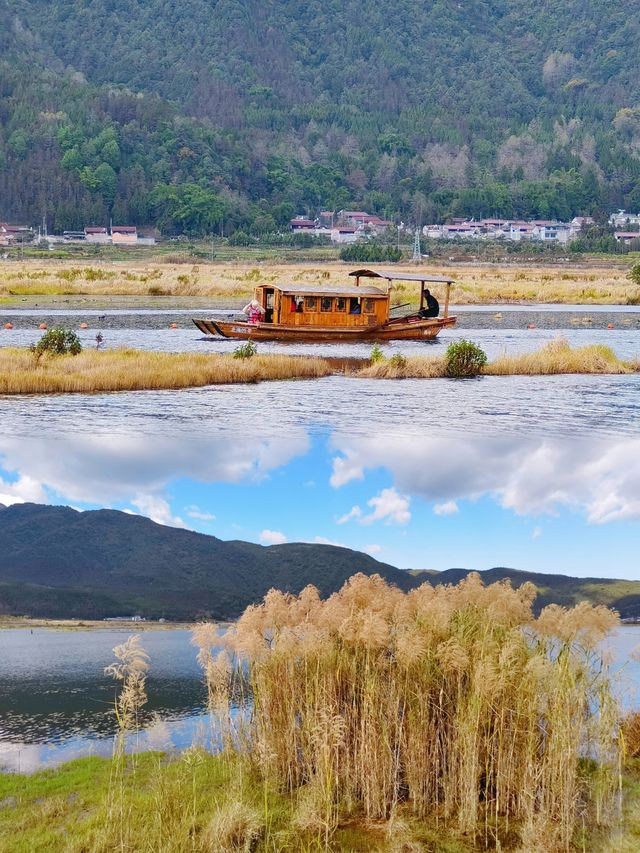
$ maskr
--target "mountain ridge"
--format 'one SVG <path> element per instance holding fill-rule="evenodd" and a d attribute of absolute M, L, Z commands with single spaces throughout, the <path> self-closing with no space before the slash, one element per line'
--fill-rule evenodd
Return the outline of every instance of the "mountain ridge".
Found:
<path fill-rule="evenodd" d="M 402 570 L 358 551 L 331 545 L 299 543 L 265 546 L 239 540 L 225 541 L 206 534 L 160 525 L 144 517 L 109 509 L 82 512 L 71 508 L 24 503 L 0 508 L 0 613 L 55 618 L 99 618 L 140 613 L 150 618 L 191 619 L 207 616 L 218 619 L 236 618 L 247 605 L 258 602 L 272 586 L 295 594 L 311 582 L 324 596 L 331 594 L 355 573 L 377 574 L 406 591 L 423 583 L 457 583 L 472 570 L 455 568 L 440 572 Z M 538 589 L 536 610 L 552 602 L 570 606 L 583 599 L 616 607 L 626 617 L 640 616 L 640 582 L 544 574 L 497 567 L 479 573 L 486 584 L 507 578 L 516 586 L 531 580 Z"/>

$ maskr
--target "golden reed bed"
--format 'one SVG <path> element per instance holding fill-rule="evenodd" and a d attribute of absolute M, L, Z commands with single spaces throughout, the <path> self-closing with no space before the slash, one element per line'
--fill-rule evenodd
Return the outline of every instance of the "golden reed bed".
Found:
<path fill-rule="evenodd" d="M 222 263 L 172 263 L 158 259 L 146 263 L 136 260 L 125 262 L 94 262 L 26 261 L 7 264 L 0 268 L 0 303 L 12 304 L 33 297 L 75 296 L 79 298 L 94 297 L 210 297 L 237 299 L 249 297 L 257 284 L 272 282 L 297 282 L 307 285 L 344 283 L 352 266 L 342 262 L 259 263 L 242 261 Z M 602 304 L 637 304 L 640 299 L 640 288 L 628 278 L 630 262 L 612 263 L 589 266 L 576 263 L 554 266 L 515 264 L 449 264 L 441 262 L 427 265 L 423 268 L 429 275 L 446 275 L 456 279 L 451 302 L 459 304 L 496 303 L 508 302 Z M 395 304 L 418 300 L 418 289 L 411 283 L 396 282 L 393 298 Z M 415 264 L 394 265 L 396 271 L 416 272 Z"/>
<path fill-rule="evenodd" d="M 399 356 L 371 363 L 366 359 L 319 358 L 282 355 L 258 355 L 242 359 L 229 355 L 147 352 L 130 349 L 87 351 L 75 356 L 36 356 L 29 349 L 0 349 L 0 394 L 85 393 L 120 391 L 179 389 L 217 384 L 237 384 L 290 379 L 313 379 L 340 373 L 359 378 L 398 379 L 421 378 L 443 378 L 447 375 L 445 358 Z M 573 349 L 561 338 L 532 353 L 500 357 L 483 368 L 482 375 L 623 374 L 640 372 L 640 361 L 622 361 L 607 346 L 595 345 Z"/>

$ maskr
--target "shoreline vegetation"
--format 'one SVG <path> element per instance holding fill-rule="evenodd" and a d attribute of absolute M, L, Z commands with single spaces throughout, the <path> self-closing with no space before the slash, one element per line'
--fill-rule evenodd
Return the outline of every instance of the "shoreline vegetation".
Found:
<path fill-rule="evenodd" d="M 227 299 L 244 299 L 252 294 L 256 284 L 281 281 L 299 282 L 305 285 L 344 283 L 353 266 L 339 261 L 286 263 L 276 262 L 183 262 L 170 259 L 107 263 L 102 262 L 18 261 L 0 264 L 0 305 L 20 306 L 36 298 L 75 297 L 79 300 L 100 297 L 176 298 L 181 297 Z M 474 261 L 461 263 L 427 262 L 419 269 L 428 275 L 446 275 L 455 279 L 451 300 L 457 304 L 516 303 L 605 304 L 640 305 L 640 286 L 632 282 L 628 275 L 634 256 L 623 263 L 598 261 L 594 264 L 579 264 L 574 261 L 552 265 L 537 263 L 493 264 Z M 392 303 L 418 302 L 418 287 L 410 282 L 396 282 L 392 296 Z M 396 272 L 416 273 L 415 263 L 392 265 Z"/>
<path fill-rule="evenodd" d="M 402 379 L 443 378 L 448 375 L 446 357 L 408 356 L 397 354 L 388 359 L 381 357 L 369 359 L 248 354 L 239 357 L 229 354 L 160 353 L 128 349 L 85 350 L 76 355 L 39 354 L 28 349 L 0 348 L 0 394 L 91 393 L 144 390 L 171 390 L 219 384 L 252 383 L 263 381 L 323 378 L 337 373 L 353 378 Z M 501 356 L 483 366 L 477 373 L 482 376 L 585 374 L 627 374 L 640 372 L 640 360 L 622 360 L 608 347 L 600 345 L 572 348 L 560 338 L 532 353 Z M 248 351 L 240 347 L 240 354 Z"/>
<path fill-rule="evenodd" d="M 192 643 L 203 673 L 203 698 L 209 713 L 211 742 L 221 745 L 217 755 L 203 749 L 204 735 L 183 752 L 124 753 L 125 736 L 135 738 L 140 713 L 146 702 L 146 677 L 154 668 L 137 635 L 113 649 L 116 660 L 104 672 L 116 679 L 114 758 L 89 757 L 28 776 L 0 774 L 0 839 L 11 839 L 11 853 L 50 851 L 203 853 L 340 852 L 412 853 L 423 850 L 453 853 L 493 850 L 505 853 L 625 853 L 636 849 L 640 832 L 637 715 L 623 718 L 600 642 L 618 623 L 613 611 L 583 603 L 569 609 L 552 604 L 533 616 L 534 588 L 528 583 L 515 591 L 507 581 L 485 586 L 474 573 L 459 584 L 435 589 L 426 584 L 405 594 L 376 575 L 351 577 L 338 592 L 323 600 L 311 585 L 296 596 L 271 590 L 260 605 L 249 606 L 220 642 L 216 624 L 200 623 L 193 628 Z"/>

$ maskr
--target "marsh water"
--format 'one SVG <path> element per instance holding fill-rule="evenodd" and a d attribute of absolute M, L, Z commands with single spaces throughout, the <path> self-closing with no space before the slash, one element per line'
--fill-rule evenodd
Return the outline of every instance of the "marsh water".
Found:
<path fill-rule="evenodd" d="M 428 500 L 478 496 L 482 491 L 504 493 L 518 512 L 559 500 L 582 501 L 596 524 L 633 510 L 639 474 L 635 465 L 640 434 L 640 374 L 613 376 L 486 377 L 476 380 L 361 380 L 338 375 L 308 382 L 286 381 L 245 386 L 216 386 L 178 391 L 0 397 L 0 489 L 25 499 L 111 506 L 140 492 L 163 496 L 166 484 L 185 481 L 210 484 L 276 476 L 287 460 L 306 454 L 315 437 L 322 437 L 321 455 L 312 458 L 328 472 L 336 452 L 352 466 L 355 480 L 366 470 L 389 469 L 407 494 L 415 487 Z M 0 630 L 0 769 L 27 771 L 89 753 L 109 754 L 112 748 L 114 687 L 102 673 L 128 632 L 105 630 L 62 632 L 39 628 Z M 623 306 L 534 306 L 474 306 L 460 312 L 460 324 L 431 343 L 397 343 L 383 346 L 386 353 L 442 353 L 450 341 L 466 336 L 481 345 L 489 356 L 534 350 L 561 334 L 574 346 L 604 343 L 625 359 L 640 356 L 640 310 Z M 97 311 L 64 309 L 40 313 L 40 308 L 2 310 L 0 321 L 13 321 L 13 330 L 0 329 L 0 346 L 27 345 L 38 338 L 38 322 L 89 323 L 80 333 L 85 346 L 94 346 L 97 330 L 103 330 L 106 347 L 132 346 L 155 351 L 229 352 L 236 343 L 205 338 L 190 324 L 190 314 L 207 316 L 204 310 Z M 181 748 L 208 737 L 203 684 L 187 632 L 179 630 L 146 631 L 142 638 L 151 658 L 148 707 L 142 731 L 129 748 Z M 640 642 L 640 627 L 623 627 L 611 641 L 616 663 L 624 672 L 620 690 L 627 704 L 635 703 L 640 687 L 640 668 L 628 655 Z M 260 344 L 260 352 L 368 356 L 370 345 L 329 346 Z M 284 481 L 305 501 L 306 475 Z M 604 486 L 613 494 L 613 504 L 598 503 Z M 615 549 L 610 549 L 611 575 L 615 576 Z"/>
<path fill-rule="evenodd" d="M 113 682 L 103 675 L 104 667 L 113 660 L 112 648 L 126 639 L 127 631 L 109 629 L 66 631 L 31 628 L 0 630 L 0 771 L 28 772 L 85 755 L 111 755 L 115 725 Z M 143 632 L 142 641 L 150 656 L 148 683 L 149 702 L 142 718 L 142 731 L 128 741 L 129 750 L 181 750 L 195 743 L 208 744 L 210 735 L 209 719 L 205 709 L 205 690 L 188 630 L 158 630 Z M 617 690 L 626 705 L 636 704 L 640 689 L 640 665 L 629 656 L 640 643 L 640 626 L 624 626 L 608 641 L 619 680 Z"/>

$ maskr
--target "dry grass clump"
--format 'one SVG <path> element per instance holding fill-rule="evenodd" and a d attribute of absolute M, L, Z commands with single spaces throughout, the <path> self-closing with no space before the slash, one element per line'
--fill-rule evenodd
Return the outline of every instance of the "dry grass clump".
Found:
<path fill-rule="evenodd" d="M 565 339 L 559 337 L 535 352 L 512 355 L 503 355 L 481 368 L 480 375 L 544 375 L 567 374 L 622 374 L 640 372 L 640 360 L 625 361 L 618 358 L 610 348 L 603 345 L 591 345 L 573 349 Z M 378 360 L 358 370 L 356 375 L 363 378 L 396 379 L 423 378 L 442 378 L 447 376 L 446 359 L 441 357 L 413 356 L 405 357 L 396 355 L 387 360 Z"/>
<path fill-rule="evenodd" d="M 250 853 L 256 848 L 256 843 L 264 832 L 264 818 L 257 808 L 249 806 L 240 799 L 233 799 L 219 806 L 213 815 L 203 834 L 204 848 L 211 853 Z"/>
<path fill-rule="evenodd" d="M 618 618 L 604 607 L 546 608 L 537 620 L 531 615 L 535 590 L 529 583 L 514 591 L 506 581 L 485 588 L 476 574 L 454 587 L 424 585 L 405 594 L 378 577 L 359 574 L 324 602 L 313 586 L 294 596 L 271 590 L 262 605 L 249 607 L 227 637 L 228 647 L 248 665 L 253 705 L 250 730 L 252 752 L 267 783 L 288 792 L 305 791 L 300 819 L 323 830 L 327 840 L 346 812 L 378 821 L 392 819 L 401 803 L 420 818 L 438 821 L 486 845 L 517 844 L 529 851 L 542 842 L 546 851 L 569 849 L 577 825 L 606 822 L 613 804 L 618 756 L 615 734 L 618 711 L 610 690 L 606 666 L 595 650 L 595 643 L 615 625 Z M 597 769 L 585 770 L 587 757 L 598 757 Z"/>
<path fill-rule="evenodd" d="M 602 345 L 592 345 L 572 349 L 565 339 L 557 338 L 536 352 L 517 355 L 504 355 L 489 363 L 482 372 L 489 375 L 532 375 L 555 374 L 621 374 L 634 372 L 634 364 L 621 361 L 609 347 Z"/>
<path fill-rule="evenodd" d="M 330 365 L 322 359 L 279 355 L 258 355 L 248 359 L 234 359 L 228 355 L 161 353 L 124 349 L 102 351 L 86 350 L 78 355 L 35 358 L 29 350 L 0 349 L 0 394 L 30 394 L 68 392 L 85 393 L 153 389 L 173 389 L 204 386 L 212 384 L 250 383 L 261 381 L 328 376 L 332 371 Z"/>
<path fill-rule="evenodd" d="M 389 359 L 375 361 L 370 365 L 360 369 L 357 375 L 363 378 L 392 379 L 415 378 L 441 378 L 446 375 L 445 358 L 434 358 L 422 356 L 394 356 Z"/>
<path fill-rule="evenodd" d="M 640 711 L 636 711 L 628 714 L 622 719 L 621 729 L 624 745 L 625 755 L 629 758 L 640 758 Z"/>

